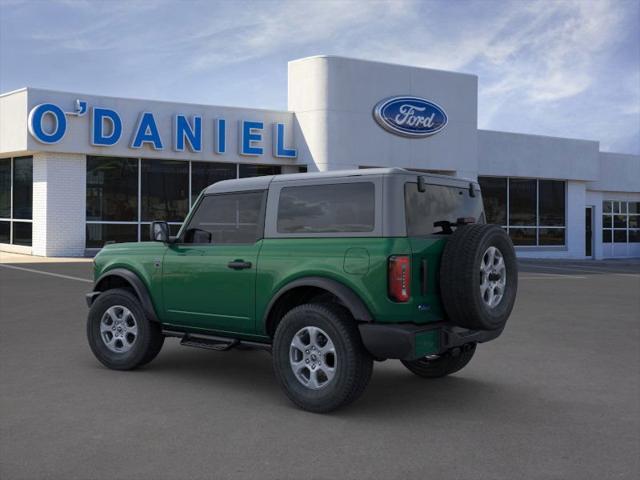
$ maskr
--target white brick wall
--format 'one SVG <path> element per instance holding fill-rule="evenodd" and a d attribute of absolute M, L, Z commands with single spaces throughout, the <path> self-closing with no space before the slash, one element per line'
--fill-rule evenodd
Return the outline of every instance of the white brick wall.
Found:
<path fill-rule="evenodd" d="M 77 154 L 49 153 L 36 153 L 33 158 L 33 254 L 43 256 L 83 256 L 85 248 L 86 182 L 86 156 Z"/>

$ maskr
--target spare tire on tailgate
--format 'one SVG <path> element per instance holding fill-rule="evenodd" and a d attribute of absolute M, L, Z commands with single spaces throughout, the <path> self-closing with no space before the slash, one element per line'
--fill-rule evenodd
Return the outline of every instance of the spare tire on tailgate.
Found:
<path fill-rule="evenodd" d="M 509 236 L 499 226 L 483 224 L 474 224 L 459 227 L 449 238 L 443 252 L 440 268 L 440 289 L 444 308 L 451 322 L 459 326 L 476 330 L 495 330 L 503 328 L 511 312 L 515 302 L 518 278 L 515 252 Z"/>

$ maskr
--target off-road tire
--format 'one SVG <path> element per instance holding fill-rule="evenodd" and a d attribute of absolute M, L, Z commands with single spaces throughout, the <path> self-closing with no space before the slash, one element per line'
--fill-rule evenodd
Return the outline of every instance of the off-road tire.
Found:
<path fill-rule="evenodd" d="M 485 224 L 475 224 L 460 227 L 451 235 L 446 244 L 441 258 L 440 273 L 440 290 L 443 305 L 449 320 L 456 325 L 474 330 L 497 330 L 503 328 L 513 308 L 516 298 L 518 278 L 516 255 L 511 240 L 504 230 L 498 226 Z M 480 288 L 482 274 L 480 268 L 484 255 L 491 246 L 499 251 L 504 262 L 506 283 L 501 300 L 494 307 L 489 307 L 483 299 Z"/>
<path fill-rule="evenodd" d="M 90 347 L 97 359 L 108 368 L 116 370 L 131 370 L 147 364 L 157 356 L 163 346 L 164 340 L 159 324 L 151 321 L 147 318 L 139 301 L 135 295 L 126 289 L 111 289 L 100 294 L 94 302 L 90 309 L 87 321 L 87 336 Z M 110 350 L 103 340 L 100 328 L 102 319 L 108 309 L 114 306 L 122 306 L 127 308 L 134 317 L 137 327 L 137 335 L 130 349 L 122 354 Z"/>
<path fill-rule="evenodd" d="M 440 378 L 457 372 L 466 366 L 470 361 L 474 355 L 476 348 L 476 344 L 470 344 L 459 350 L 445 353 L 436 359 L 430 360 L 423 358 L 412 361 L 402 361 L 402 364 L 409 370 L 416 375 L 425 378 Z"/>
<path fill-rule="evenodd" d="M 371 377 L 373 365 L 373 359 L 363 346 L 355 320 L 344 307 L 329 303 L 299 305 L 286 313 L 277 327 L 272 347 L 274 369 L 277 380 L 290 400 L 299 407 L 305 410 L 318 413 L 328 412 L 347 405 L 362 395 Z M 329 383 L 320 389 L 314 390 L 302 384 L 295 375 L 290 362 L 290 350 L 294 335 L 305 327 L 317 327 L 327 333 L 333 343 L 336 353 L 335 375 Z"/>

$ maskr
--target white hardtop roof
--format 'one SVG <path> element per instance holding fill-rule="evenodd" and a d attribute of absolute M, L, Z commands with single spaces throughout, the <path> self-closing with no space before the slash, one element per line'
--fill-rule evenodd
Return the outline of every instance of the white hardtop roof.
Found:
<path fill-rule="evenodd" d="M 206 188 L 205 194 L 234 192 L 235 191 L 266 190 L 272 182 L 277 183 L 282 183 L 292 181 L 324 179 L 334 178 L 357 177 L 366 177 L 392 175 L 405 175 L 430 177 L 447 181 L 453 184 L 458 183 L 478 183 L 476 181 L 451 176 L 427 173 L 399 168 L 365 168 L 367 169 L 338 170 L 322 172 L 302 173 L 285 174 L 225 180 L 214 183 Z"/>

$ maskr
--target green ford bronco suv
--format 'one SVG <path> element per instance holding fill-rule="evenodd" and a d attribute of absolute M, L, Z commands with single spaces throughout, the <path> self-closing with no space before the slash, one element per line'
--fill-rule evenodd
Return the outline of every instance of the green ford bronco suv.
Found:
<path fill-rule="evenodd" d="M 424 378 L 442 377 L 462 369 L 473 357 L 477 344 L 499 337 L 514 305 L 517 287 L 517 266 L 512 242 L 500 227 L 485 224 L 481 193 L 477 182 L 398 169 L 369 169 L 365 170 L 271 176 L 223 181 L 213 184 L 202 192 L 176 238 L 169 236 L 165 221 L 151 224 L 151 242 L 111 244 L 103 248 L 95 258 L 95 287 L 86 297 L 90 309 L 87 325 L 88 342 L 97 359 L 111 369 L 125 370 L 143 366 L 157 356 L 166 337 L 178 337 L 183 345 L 222 351 L 236 347 L 262 348 L 272 352 L 274 372 L 285 393 L 298 407 L 315 412 L 327 412 L 356 400 L 371 379 L 373 360 L 398 359 L 413 373 Z"/>

